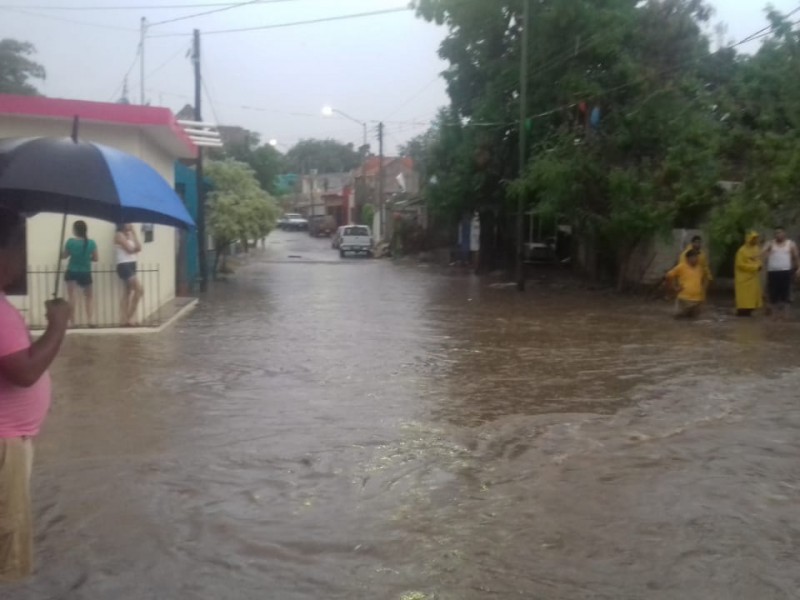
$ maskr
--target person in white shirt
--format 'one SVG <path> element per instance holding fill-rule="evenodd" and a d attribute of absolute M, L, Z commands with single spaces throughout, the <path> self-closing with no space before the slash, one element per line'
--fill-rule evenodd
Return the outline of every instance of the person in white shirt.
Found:
<path fill-rule="evenodd" d="M 117 270 L 118 276 L 125 283 L 121 305 L 121 312 L 124 326 L 130 327 L 136 324 L 135 318 L 138 306 L 144 292 L 142 285 L 137 275 L 137 256 L 142 247 L 135 230 L 131 224 L 122 224 L 117 227 L 115 243 Z"/>
<path fill-rule="evenodd" d="M 787 238 L 784 227 L 776 227 L 775 232 L 775 238 L 764 247 L 764 257 L 767 267 L 767 283 L 770 307 L 778 318 L 784 316 L 791 299 L 791 288 L 793 276 L 800 263 L 796 244 Z"/>

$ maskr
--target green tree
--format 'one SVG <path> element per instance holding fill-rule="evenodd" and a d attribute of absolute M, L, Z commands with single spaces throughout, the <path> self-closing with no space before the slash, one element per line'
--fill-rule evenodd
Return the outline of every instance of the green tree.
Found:
<path fill-rule="evenodd" d="M 522 1 L 418 0 L 418 11 L 423 17 L 447 26 L 450 32 L 439 53 L 449 64 L 445 76 L 451 101 L 448 120 L 439 124 L 437 147 L 429 157 L 438 183 L 429 199 L 450 212 L 462 214 L 474 209 L 497 219 L 496 229 L 506 248 L 499 256 L 513 258 L 513 215 L 517 194 L 523 194 L 528 206 L 555 212 L 577 224 L 582 237 L 593 240 L 607 269 L 623 275 L 630 254 L 638 242 L 674 225 L 693 223 L 712 208 L 721 167 L 718 155 L 721 127 L 719 116 L 711 109 L 715 98 L 702 71 L 711 58 L 702 28 L 711 13 L 701 0 L 570 0 L 531 2 L 529 96 L 526 108 L 530 161 L 520 174 L 517 161 Z"/>
<path fill-rule="evenodd" d="M 263 189 L 272 195 L 278 195 L 279 191 L 278 186 L 278 176 L 286 172 L 286 168 L 284 155 L 271 145 L 261 145 L 252 151 L 246 162 L 251 166 L 259 183 Z"/>
<path fill-rule="evenodd" d="M 225 261 L 231 246 L 238 242 L 248 249 L 250 241 L 266 237 L 274 227 L 280 211 L 274 199 L 260 187 L 253 170 L 247 164 L 230 159 L 222 161 L 211 161 L 206 168 L 207 177 L 212 181 L 212 190 L 207 196 L 207 220 L 208 230 L 213 239 L 216 252 L 214 271 L 226 268 Z"/>
<path fill-rule="evenodd" d="M 308 139 L 300 141 L 286 153 L 286 169 L 292 173 L 307 173 L 311 170 L 315 169 L 320 173 L 347 172 L 359 166 L 361 162 L 361 157 L 352 144 L 345 144 L 332 139 L 319 140 L 315 139 Z"/>
<path fill-rule="evenodd" d="M 771 33 L 754 55 L 729 55 L 717 64 L 718 111 L 725 123 L 726 131 L 722 147 L 727 167 L 725 179 L 742 182 L 741 186 L 729 200 L 715 209 L 713 228 L 716 240 L 721 244 L 730 245 L 740 244 L 744 230 L 754 227 L 769 226 L 778 222 L 795 223 L 800 216 L 797 192 L 800 187 L 800 111 L 800 63 L 800 34 L 794 30 L 790 21 L 772 9 L 768 14 L 772 27 Z"/>
<path fill-rule="evenodd" d="M 271 145 L 261 145 L 259 135 L 255 132 L 248 131 L 246 142 L 237 144 L 229 143 L 221 150 L 217 149 L 209 153 L 209 157 L 216 160 L 232 159 L 249 165 L 253 170 L 262 189 L 271 195 L 277 196 L 279 192 L 278 187 L 278 176 L 285 172 L 285 156 Z"/>
<path fill-rule="evenodd" d="M 18 41 L 10 38 L 0 40 L 0 93 L 27 95 L 39 95 L 38 90 L 29 82 L 33 79 L 45 79 L 45 68 L 28 57 L 37 51 L 31 43 Z"/>

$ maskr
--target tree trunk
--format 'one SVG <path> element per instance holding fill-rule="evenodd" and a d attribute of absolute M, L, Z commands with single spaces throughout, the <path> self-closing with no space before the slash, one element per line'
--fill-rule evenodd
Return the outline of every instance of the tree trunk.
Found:
<path fill-rule="evenodd" d="M 216 280 L 219 264 L 220 248 L 218 244 L 215 249 L 214 263 L 212 269 L 212 277 Z"/>
<path fill-rule="evenodd" d="M 617 292 L 621 292 L 625 291 L 628 273 L 633 252 L 634 252 L 638 244 L 634 243 L 635 244 L 625 244 L 617 251 L 617 275 L 616 288 Z"/>
<path fill-rule="evenodd" d="M 229 251 L 230 245 L 226 245 L 222 252 L 222 255 L 220 267 L 220 272 L 227 273 L 227 259 Z"/>

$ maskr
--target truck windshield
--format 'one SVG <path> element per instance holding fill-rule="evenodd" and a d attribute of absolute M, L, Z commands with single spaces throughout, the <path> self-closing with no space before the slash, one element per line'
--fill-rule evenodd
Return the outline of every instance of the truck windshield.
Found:
<path fill-rule="evenodd" d="M 343 235 L 348 236 L 368 236 L 370 235 L 368 227 L 348 227 L 344 229 Z"/>

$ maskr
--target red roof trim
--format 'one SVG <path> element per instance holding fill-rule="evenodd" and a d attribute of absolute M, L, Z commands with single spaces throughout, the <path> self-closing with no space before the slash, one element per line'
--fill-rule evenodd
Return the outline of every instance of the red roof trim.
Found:
<path fill-rule="evenodd" d="M 72 119 L 76 115 L 82 120 L 123 125 L 165 127 L 191 150 L 195 154 L 197 148 L 177 122 L 175 115 L 168 108 L 49 98 L 38 96 L 24 96 L 0 94 L 0 115 L 9 115 Z"/>

